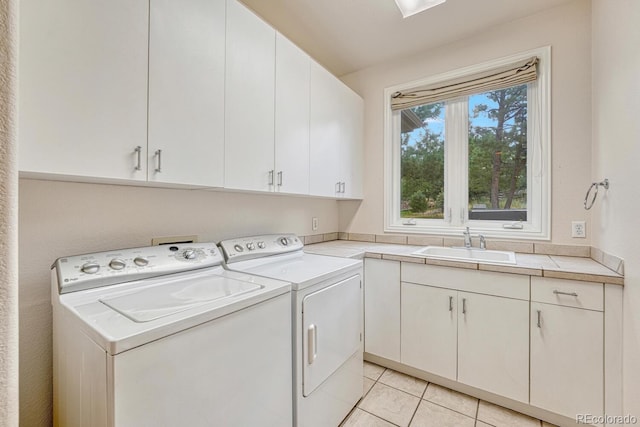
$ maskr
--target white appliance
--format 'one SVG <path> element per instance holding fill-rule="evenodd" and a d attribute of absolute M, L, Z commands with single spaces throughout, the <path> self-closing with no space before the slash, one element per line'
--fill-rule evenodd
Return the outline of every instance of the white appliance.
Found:
<path fill-rule="evenodd" d="M 294 424 L 299 427 L 325 427 L 338 426 L 362 396 L 363 375 L 362 322 L 363 316 L 362 261 L 336 257 L 309 254 L 303 253 L 303 244 L 296 235 L 267 235 L 227 240 L 220 243 L 226 259 L 226 267 L 231 270 L 292 283 L 293 330 Z"/>
<path fill-rule="evenodd" d="M 270 426 L 292 426 L 291 317 L 290 283 L 225 270 L 220 266 L 224 258 L 214 243 L 203 243 L 129 249 L 59 258 L 52 268 L 52 294 L 54 333 L 54 419 L 57 426 L 123 426 Z"/>

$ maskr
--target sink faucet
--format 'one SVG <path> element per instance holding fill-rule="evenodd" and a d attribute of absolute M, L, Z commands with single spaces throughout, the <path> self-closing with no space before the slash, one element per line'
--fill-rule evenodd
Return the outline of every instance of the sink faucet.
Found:
<path fill-rule="evenodd" d="M 466 231 L 464 233 L 463 231 L 464 240 L 464 244 L 465 248 L 471 248 L 472 246 L 471 234 L 470 233 L 469 227 L 466 227 Z"/>
<path fill-rule="evenodd" d="M 479 235 L 480 243 L 480 249 L 486 249 L 486 240 L 484 236 L 485 235 Z"/>

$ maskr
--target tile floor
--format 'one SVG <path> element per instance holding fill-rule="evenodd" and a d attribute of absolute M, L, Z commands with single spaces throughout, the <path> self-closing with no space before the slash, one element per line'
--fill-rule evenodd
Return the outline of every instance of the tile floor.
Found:
<path fill-rule="evenodd" d="M 364 362 L 364 396 L 340 427 L 386 427 L 390 426 L 411 427 L 538 427 L 555 427 L 550 424 L 513 411 L 437 385 L 370 363 Z"/>

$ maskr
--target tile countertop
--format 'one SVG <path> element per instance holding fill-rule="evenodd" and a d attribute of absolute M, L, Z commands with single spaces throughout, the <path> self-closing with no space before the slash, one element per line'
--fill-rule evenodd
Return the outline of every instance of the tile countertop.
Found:
<path fill-rule="evenodd" d="M 590 258 L 549 255 L 516 253 L 516 265 L 502 265 L 460 261 L 452 261 L 432 259 L 412 255 L 410 254 L 424 246 L 388 244 L 340 240 L 335 240 L 316 244 L 306 245 L 303 250 L 308 253 L 351 258 L 374 258 L 416 263 L 461 268 L 557 278 L 622 285 L 624 284 L 624 277 Z"/>

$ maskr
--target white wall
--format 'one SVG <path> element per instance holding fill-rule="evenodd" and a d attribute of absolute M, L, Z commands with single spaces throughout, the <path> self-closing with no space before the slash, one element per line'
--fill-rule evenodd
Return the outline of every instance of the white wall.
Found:
<path fill-rule="evenodd" d="M 17 242 L 18 238 L 17 223 L 17 179 L 16 102 L 17 83 L 16 79 L 17 53 L 17 0 L 0 1 L 0 219 L 0 303 L 0 426 L 18 426 L 18 265 Z"/>
<path fill-rule="evenodd" d="M 27 180 L 21 179 L 19 188 L 20 324 L 20 423 L 25 426 L 43 426 L 51 424 L 52 356 L 50 289 L 49 269 L 54 260 L 60 256 L 120 248 L 150 245 L 152 237 L 198 234 L 200 241 L 216 241 L 236 236 L 263 233 L 292 232 L 305 235 L 338 231 L 338 210 L 336 201 L 324 199 L 187 190 L 179 190 Z M 319 217 L 319 230 L 311 232 L 311 216 Z"/>
<path fill-rule="evenodd" d="M 343 80 L 365 99 L 365 159 L 364 200 L 359 207 L 357 203 L 341 202 L 341 228 L 345 231 L 382 234 L 383 227 L 383 88 L 542 46 L 552 45 L 552 243 L 589 244 L 589 239 L 571 239 L 570 226 L 572 220 L 589 220 L 589 216 L 582 207 L 584 192 L 590 179 L 591 145 L 591 129 L 589 125 L 591 111 L 590 88 L 591 71 L 590 66 L 590 1 L 578 0 L 553 9 L 496 27 L 455 43 L 425 52 L 416 56 L 384 64 L 343 76 Z"/>
<path fill-rule="evenodd" d="M 640 28 L 640 2 L 636 0 L 593 0 L 592 6 L 593 26 L 592 40 L 593 46 L 593 166 L 592 177 L 594 181 L 609 178 L 610 188 L 603 197 L 598 199 L 593 209 L 593 244 L 607 252 L 625 259 L 624 316 L 624 398 L 625 412 L 640 417 L 640 218 L 640 189 L 639 184 L 640 146 Z"/>

